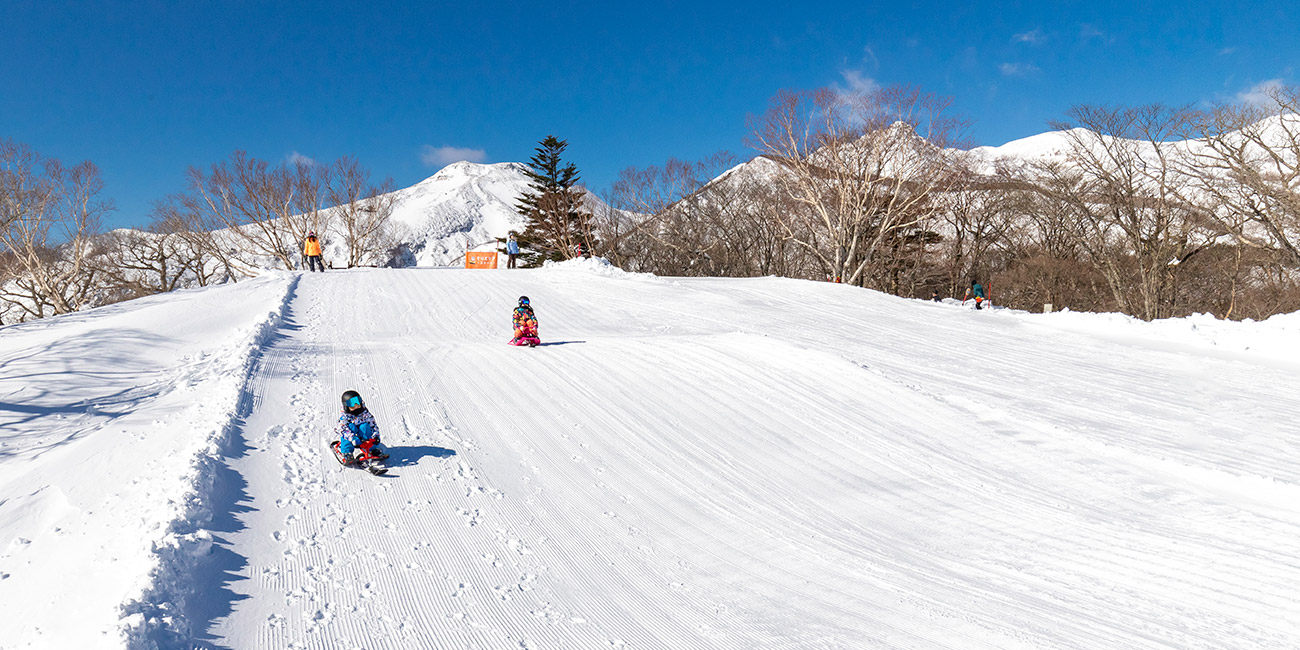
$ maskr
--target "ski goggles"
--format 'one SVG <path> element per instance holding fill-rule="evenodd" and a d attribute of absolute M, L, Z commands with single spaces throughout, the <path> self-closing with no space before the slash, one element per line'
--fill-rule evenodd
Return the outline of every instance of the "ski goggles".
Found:
<path fill-rule="evenodd" d="M 350 410 L 358 408 L 363 405 L 362 399 L 358 396 L 354 396 L 346 402 L 346 408 Z"/>

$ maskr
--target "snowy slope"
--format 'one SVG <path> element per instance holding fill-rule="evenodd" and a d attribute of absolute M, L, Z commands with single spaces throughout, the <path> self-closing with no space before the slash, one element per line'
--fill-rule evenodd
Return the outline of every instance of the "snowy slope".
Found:
<path fill-rule="evenodd" d="M 149 577 L 158 566 L 185 565 L 188 549 L 206 553 L 210 520 L 205 486 L 219 469 L 217 459 L 233 435 L 254 353 L 283 325 L 279 317 L 296 278 L 288 274 L 270 274 L 247 282 L 205 290 L 175 292 L 37 322 L 0 328 L 0 517 L 0 610 L 7 621 L 0 648 L 118 648 L 123 626 L 137 622 L 143 614 L 128 615 L 119 608 L 131 601 L 174 598 L 172 585 Z"/>
<path fill-rule="evenodd" d="M 11 623 L 0 647 L 407 648 L 1287 648 L 1300 646 L 1300 477 L 1294 397 L 1300 385 L 1297 315 L 1244 324 L 1193 318 L 1150 323 L 1110 315 L 978 312 L 830 284 L 778 279 L 671 279 L 629 274 L 587 260 L 531 271 L 355 270 L 186 293 L 0 330 L 0 414 L 3 476 L 0 519 L 23 540 L 0 540 L 0 607 Z M 386 478 L 339 467 L 325 447 L 340 392 L 359 389 L 380 421 L 394 467 Z M 510 307 L 522 292 L 537 306 L 545 347 L 506 347 Z M 169 513 L 182 540 L 161 547 L 152 581 L 141 549 L 168 537 L 153 521 Z M 175 452 L 136 463 L 91 463 L 160 445 Z M 192 357 L 177 361 L 171 340 L 194 328 Z M 180 316 L 199 307 L 230 311 L 200 324 Z M 96 581 L 102 571 L 141 588 L 112 591 Z M 42 484 L 77 493 L 75 515 Z M 66 356 L 58 347 L 75 340 L 100 353 Z M 95 394 L 134 397 L 109 417 L 110 408 Z M 36 380 L 59 382 L 59 391 L 23 392 Z M 49 452 L 16 432 L 36 429 Z"/>

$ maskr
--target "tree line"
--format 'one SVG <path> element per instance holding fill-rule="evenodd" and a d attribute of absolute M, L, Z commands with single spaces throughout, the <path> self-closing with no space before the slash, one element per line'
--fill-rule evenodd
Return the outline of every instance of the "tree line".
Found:
<path fill-rule="evenodd" d="M 842 282 L 907 297 L 959 296 L 973 279 L 990 288 L 994 303 L 1034 311 L 1046 304 L 1083 311 L 1121 311 L 1147 320 L 1208 311 L 1223 318 L 1260 318 L 1300 309 L 1300 89 L 1275 86 L 1268 105 L 1226 105 L 1207 110 L 1155 105 L 1136 107 L 1075 106 L 1057 125 L 1057 149 L 1034 159 L 992 159 L 963 142 L 969 123 L 952 113 L 952 100 L 903 85 L 852 94 L 832 89 L 778 92 L 764 114 L 750 117 L 748 145 L 759 155 L 744 164 L 731 153 L 624 171 L 598 202 L 579 183 L 577 166 L 562 159 L 568 143 L 551 135 L 539 142 L 517 209 L 527 225 L 519 238 L 526 264 L 596 254 L 627 270 L 679 276 L 777 276 Z M 95 164 L 64 165 L 14 141 L 0 140 L 0 324 L 28 320 L 183 287 L 240 280 L 268 267 L 297 268 L 303 237 L 313 230 L 347 267 L 401 261 L 403 236 L 390 219 L 395 199 L 392 179 L 374 185 L 367 170 L 351 156 L 326 164 L 303 161 L 274 165 L 237 151 L 226 161 L 187 171 L 185 190 L 154 203 L 147 229 L 102 232 L 102 219 L 112 208 Z"/>
<path fill-rule="evenodd" d="M 0 140 L 0 324 L 26 321 L 181 288 L 235 281 L 255 275 L 263 268 L 300 268 L 301 242 L 314 231 L 345 266 L 375 265 L 392 259 L 402 238 L 390 219 L 395 198 L 393 180 L 372 184 L 369 171 L 351 156 L 326 164 L 303 160 L 275 165 L 236 151 L 228 159 L 205 168 L 191 167 L 186 171 L 186 189 L 154 203 L 146 228 L 103 231 L 103 219 L 115 206 L 102 196 L 104 186 L 100 170 L 90 161 L 69 167 L 13 140 Z"/>
<path fill-rule="evenodd" d="M 779 92 L 763 115 L 750 118 L 750 145 L 760 156 L 738 170 L 736 157 L 723 152 L 698 162 L 671 160 L 662 166 L 624 169 L 606 198 L 611 208 L 590 221 L 595 251 L 625 269 L 681 276 L 781 276 L 842 282 L 908 297 L 960 296 L 973 279 L 991 288 L 994 303 L 1036 311 L 1046 305 L 1085 311 L 1120 311 L 1146 320 L 1208 312 L 1224 318 L 1259 318 L 1300 309 L 1300 89 L 1274 87 L 1269 105 L 1227 105 L 1208 110 L 1153 105 L 1137 107 L 1076 106 L 1056 126 L 1059 146 L 1049 155 L 1033 159 L 994 159 L 963 146 L 967 122 L 951 114 L 951 100 L 904 85 L 851 94 L 832 89 Z"/>

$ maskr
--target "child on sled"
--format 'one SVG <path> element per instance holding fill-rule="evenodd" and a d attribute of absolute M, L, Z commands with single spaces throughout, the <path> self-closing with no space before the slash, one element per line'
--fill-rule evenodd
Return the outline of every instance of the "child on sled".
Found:
<path fill-rule="evenodd" d="M 510 341 L 510 345 L 535 347 L 541 343 L 538 334 L 538 323 L 529 300 L 527 296 L 521 296 L 518 304 L 513 313 L 514 338 Z"/>

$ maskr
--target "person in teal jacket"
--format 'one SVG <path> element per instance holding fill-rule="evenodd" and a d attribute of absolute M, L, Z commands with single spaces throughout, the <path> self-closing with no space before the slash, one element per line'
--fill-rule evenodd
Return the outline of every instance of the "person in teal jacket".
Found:
<path fill-rule="evenodd" d="M 967 291 L 964 300 L 973 297 L 975 301 L 975 309 L 982 309 L 982 302 L 986 300 L 985 288 L 973 279 L 971 281 L 971 286 Z"/>

